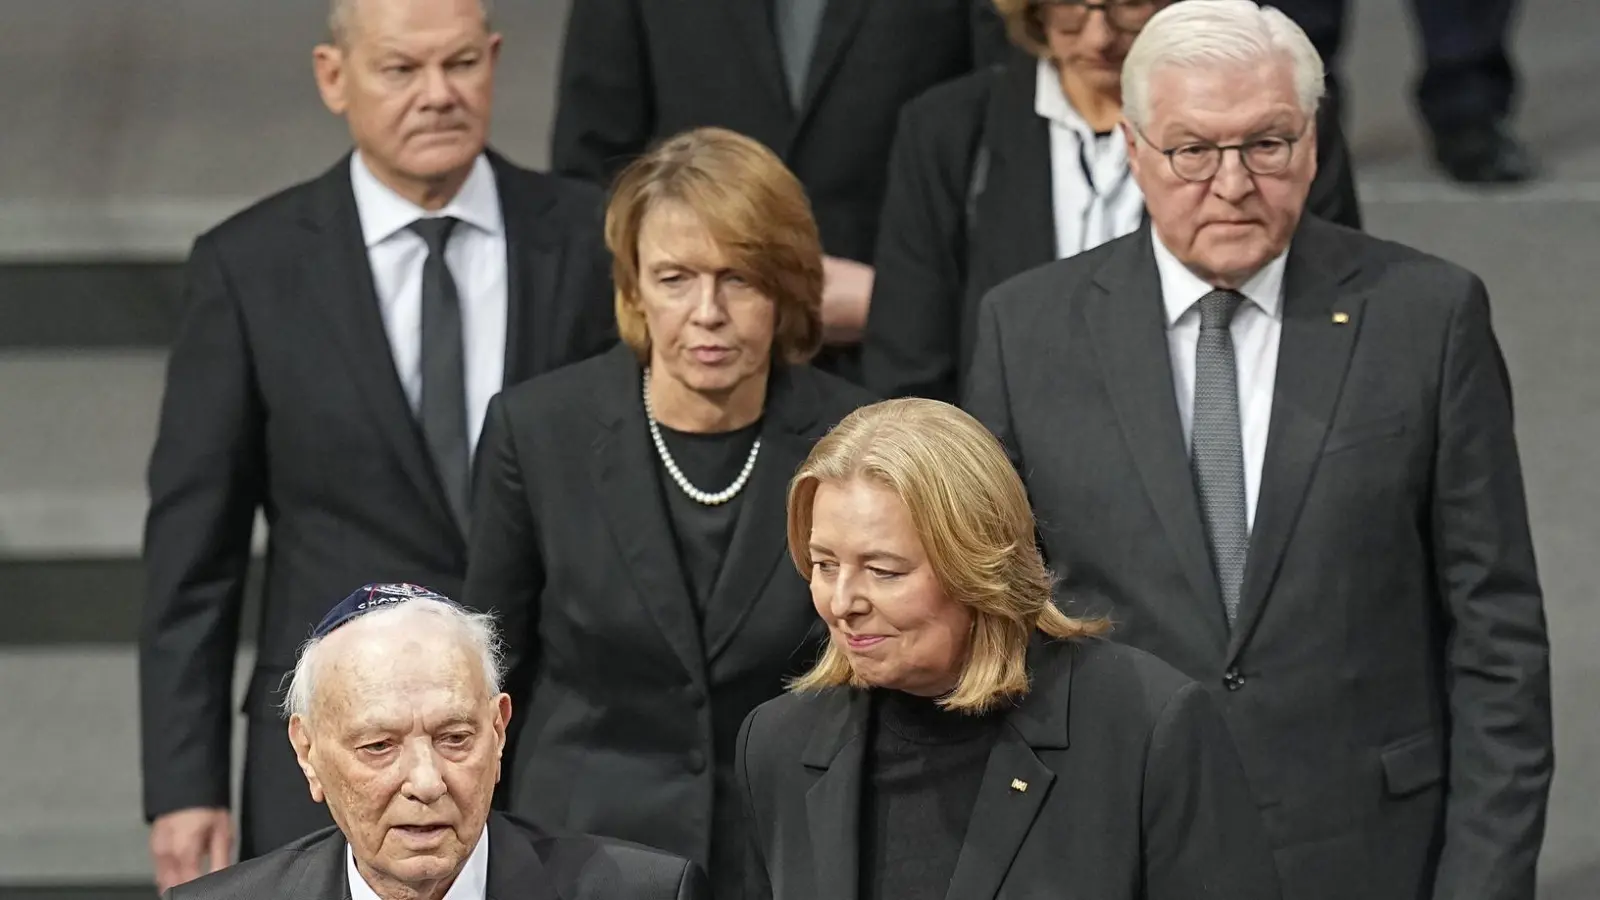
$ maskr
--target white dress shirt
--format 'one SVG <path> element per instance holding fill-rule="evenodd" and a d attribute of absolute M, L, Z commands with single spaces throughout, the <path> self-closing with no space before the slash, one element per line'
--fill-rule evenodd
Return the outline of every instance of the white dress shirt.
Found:
<path fill-rule="evenodd" d="M 452 216 L 459 220 L 446 245 L 444 258 L 458 290 L 462 325 L 469 454 L 475 450 L 490 399 L 503 388 L 508 302 L 506 238 L 495 177 L 488 159 L 481 154 L 457 195 L 444 208 L 431 213 L 400 196 L 373 176 L 358 151 L 351 158 L 351 179 L 380 309 L 400 382 L 414 414 L 420 409 L 422 386 L 421 355 L 421 274 L 428 254 L 426 242 L 408 226 L 425 217 Z"/>
<path fill-rule="evenodd" d="M 1099 137 L 1071 104 L 1061 87 L 1057 68 L 1047 60 L 1039 60 L 1034 111 L 1049 123 L 1052 201 L 1058 258 L 1067 258 L 1138 229 L 1142 223 L 1145 208 L 1142 195 L 1129 170 L 1126 143 L 1117 131 Z"/>
<path fill-rule="evenodd" d="M 489 832 L 486 826 L 462 869 L 441 900 L 487 900 L 487 882 L 489 855 Z M 347 844 L 347 879 L 350 891 L 350 900 L 380 900 L 379 896 L 364 879 L 357 868 L 352 849 Z"/>
<path fill-rule="evenodd" d="M 1282 327 L 1282 294 L 1287 252 L 1283 253 L 1246 282 L 1238 292 L 1246 298 L 1233 317 L 1230 330 L 1234 345 L 1247 505 L 1247 523 L 1253 527 L 1270 422 Z M 1152 231 L 1155 258 L 1163 293 L 1168 342 L 1178 408 L 1186 445 L 1191 441 L 1196 356 L 1200 325 L 1199 299 L 1215 289 L 1184 266 Z"/>

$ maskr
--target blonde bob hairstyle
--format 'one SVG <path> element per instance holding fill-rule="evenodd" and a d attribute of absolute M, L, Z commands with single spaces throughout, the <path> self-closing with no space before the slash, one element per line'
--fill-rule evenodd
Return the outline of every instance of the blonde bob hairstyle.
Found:
<path fill-rule="evenodd" d="M 797 179 L 771 150 L 751 138 L 721 128 L 699 128 L 667 139 L 628 165 L 617 177 L 606 211 L 605 242 L 612 255 L 616 321 L 621 339 L 632 348 L 642 364 L 649 361 L 651 344 L 646 317 L 639 305 L 640 280 L 638 245 L 643 222 L 651 210 L 661 203 L 680 203 L 696 214 L 734 270 L 776 305 L 773 357 L 790 365 L 808 362 L 821 347 L 823 270 L 821 242 L 805 191 Z"/>
<path fill-rule="evenodd" d="M 803 577 L 810 579 L 813 569 L 809 551 L 814 498 L 820 484 L 866 479 L 892 490 L 906 506 L 940 586 L 949 598 L 972 609 L 975 629 L 957 688 L 938 702 L 946 709 L 977 713 L 1025 695 L 1030 688 L 1025 654 L 1034 631 L 1059 639 L 1087 638 L 1107 631 L 1107 621 L 1070 618 L 1053 603 L 1053 577 L 1044 564 L 1035 540 L 1035 522 L 1024 488 L 997 439 L 966 412 L 941 401 L 909 398 L 885 401 L 856 410 L 817 444 L 790 483 L 787 523 L 790 556 Z M 838 686 L 864 687 L 845 654 L 831 642 L 812 670 L 790 683 L 791 691 L 812 691 Z"/>

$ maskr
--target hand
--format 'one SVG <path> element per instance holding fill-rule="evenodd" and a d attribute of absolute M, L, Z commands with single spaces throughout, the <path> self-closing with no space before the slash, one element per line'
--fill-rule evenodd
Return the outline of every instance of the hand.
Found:
<path fill-rule="evenodd" d="M 824 283 L 822 309 L 824 342 L 831 345 L 852 344 L 860 341 L 864 332 L 875 273 L 873 267 L 851 260 L 829 256 L 824 256 Z"/>
<path fill-rule="evenodd" d="M 231 863 L 234 837 L 230 811 L 223 808 L 187 808 L 159 816 L 153 821 L 150 838 L 150 847 L 158 893 L 163 894 L 172 887 L 226 867 Z M 202 861 L 209 861 L 209 867 L 202 868 Z"/>

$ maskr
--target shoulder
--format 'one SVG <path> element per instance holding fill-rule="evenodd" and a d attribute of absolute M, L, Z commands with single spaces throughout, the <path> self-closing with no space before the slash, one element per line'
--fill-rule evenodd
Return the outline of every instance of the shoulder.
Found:
<path fill-rule="evenodd" d="M 1092 282 L 1095 275 L 1116 253 L 1133 251 L 1132 245 L 1142 239 L 1142 231 L 1134 232 L 1068 258 L 1053 261 L 1024 271 L 998 284 L 986 294 L 983 302 L 992 307 L 993 315 L 1003 322 L 1014 319 L 1028 319 L 1042 311 L 1053 310 L 1076 303 L 1081 292 Z"/>
<path fill-rule="evenodd" d="M 311 213 L 313 199 L 319 194 L 337 186 L 337 179 L 348 170 L 349 161 L 346 157 L 316 178 L 290 186 L 235 213 L 201 235 L 196 242 L 196 247 L 204 245 L 228 250 L 257 248 L 262 246 L 262 234 L 291 227 Z"/>
<path fill-rule="evenodd" d="M 789 376 L 799 383 L 807 386 L 816 399 L 819 410 L 819 426 L 824 430 L 831 428 L 847 415 L 861 407 L 876 402 L 879 398 L 859 385 L 810 365 L 790 366 Z"/>
<path fill-rule="evenodd" d="M 1483 282 L 1475 273 L 1456 263 L 1407 245 L 1313 217 L 1308 217 L 1295 241 L 1305 241 L 1320 259 L 1357 260 L 1359 272 L 1351 288 L 1367 291 L 1372 299 L 1404 306 L 1414 312 L 1429 310 L 1448 312 L 1486 293 Z M 1292 246 L 1290 253 L 1291 263 L 1295 252 Z"/>
<path fill-rule="evenodd" d="M 1146 730 L 1154 725 L 1173 701 L 1192 691 L 1203 690 L 1199 684 L 1170 665 L 1148 652 L 1103 638 L 1089 638 L 1067 642 L 1055 642 L 1049 645 L 1057 653 L 1071 653 L 1071 701 L 1075 719 L 1078 713 L 1104 709 L 1114 714 L 1136 718 Z"/>
<path fill-rule="evenodd" d="M 798 692 L 785 692 L 757 706 L 746 718 L 740 750 L 745 754 L 747 765 L 755 760 L 786 755 L 799 756 L 819 722 L 826 716 L 829 710 L 848 703 L 846 693 L 853 689 L 845 687 L 834 687 L 818 691 Z"/>
<path fill-rule="evenodd" d="M 631 349 L 620 343 L 601 354 L 540 375 L 504 390 L 499 396 L 505 416 L 513 424 L 526 421 L 551 422 L 567 422 L 579 413 L 592 409 L 598 392 L 610 390 L 623 378 L 633 358 Z"/>
<path fill-rule="evenodd" d="M 996 65 L 974 71 L 962 76 L 933 86 L 905 104 L 901 113 L 901 127 L 950 129 L 955 124 L 980 119 L 989 94 L 1000 79 L 1002 68 Z"/>
<path fill-rule="evenodd" d="M 329 827 L 313 833 L 268 854 L 241 862 L 172 889 L 167 896 L 171 900 L 267 900 L 272 897 L 286 896 L 297 887 L 309 892 L 340 891 L 343 887 L 342 849 L 345 841 L 337 829 Z M 308 873 L 325 880 L 334 879 L 338 883 L 326 884 L 305 881 Z"/>
<path fill-rule="evenodd" d="M 700 873 L 686 859 L 662 850 L 620 840 L 570 832 L 546 831 L 514 816 L 505 816 L 505 822 L 530 840 L 558 895 L 571 900 L 600 900 L 621 896 L 649 900 L 678 898 L 685 883 L 699 883 Z M 698 896 L 693 891 L 684 896 Z"/>
<path fill-rule="evenodd" d="M 491 151 L 489 157 L 494 168 L 496 179 L 504 181 L 522 191 L 546 198 L 553 204 L 551 212 L 556 215 L 564 215 L 576 219 L 588 219 L 605 206 L 605 192 L 599 186 L 589 182 L 555 174 L 533 170 L 518 165 Z"/>

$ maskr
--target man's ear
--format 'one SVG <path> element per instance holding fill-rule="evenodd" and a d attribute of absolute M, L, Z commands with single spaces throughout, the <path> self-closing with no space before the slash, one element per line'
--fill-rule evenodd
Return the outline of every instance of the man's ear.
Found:
<path fill-rule="evenodd" d="M 319 92 L 326 107 L 335 115 L 344 115 L 348 105 L 346 99 L 347 71 L 347 61 L 345 51 L 334 44 L 321 44 L 314 49 L 313 56 L 314 75 Z"/>
<path fill-rule="evenodd" d="M 288 736 L 295 753 L 297 762 L 308 783 L 310 794 L 314 801 L 321 803 L 325 801 L 325 793 L 311 761 L 312 738 L 311 730 L 303 717 L 299 713 L 290 717 L 288 728 Z"/>
<path fill-rule="evenodd" d="M 493 726 L 497 743 L 496 750 L 496 773 L 495 782 L 499 783 L 504 767 L 503 755 L 507 741 L 508 728 L 512 715 L 512 701 L 508 694 L 502 693 L 496 698 L 497 711 Z"/>
<path fill-rule="evenodd" d="M 1124 115 L 1119 124 L 1126 146 L 1126 155 L 1130 171 L 1136 178 L 1139 173 L 1140 161 L 1138 155 L 1138 135 L 1134 126 Z"/>

